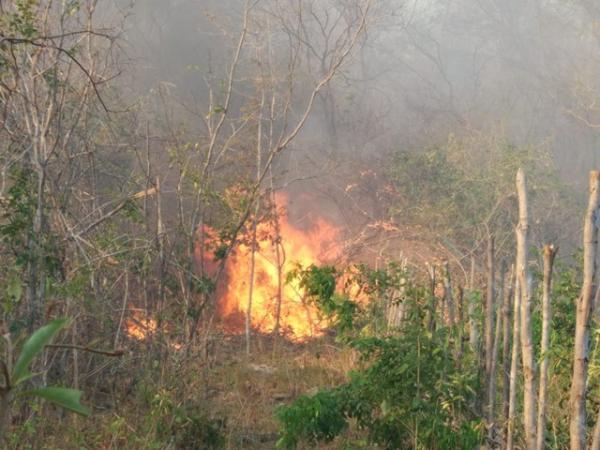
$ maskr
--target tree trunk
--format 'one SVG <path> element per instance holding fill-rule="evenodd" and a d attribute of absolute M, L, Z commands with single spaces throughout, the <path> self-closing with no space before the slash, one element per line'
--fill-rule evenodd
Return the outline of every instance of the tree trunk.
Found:
<path fill-rule="evenodd" d="M 274 230 L 275 234 L 273 242 L 273 246 L 275 251 L 277 275 L 276 309 L 275 316 L 275 324 L 273 330 L 273 335 L 275 336 L 279 335 L 281 315 L 281 309 L 283 290 L 283 269 L 285 262 L 285 252 L 282 244 L 278 205 L 276 201 L 274 184 L 272 168 L 269 166 L 270 193 L 273 210 L 274 219 Z M 272 120 L 271 122 L 269 142 L 272 140 Z"/>
<path fill-rule="evenodd" d="M 428 330 L 431 332 L 435 331 L 436 325 L 435 319 L 436 315 L 436 298 L 435 293 L 436 279 L 435 266 L 431 265 L 427 265 L 430 284 L 430 293 L 428 317 L 427 324 L 428 322 Z"/>
<path fill-rule="evenodd" d="M 406 286 L 407 280 L 404 275 L 399 279 L 398 288 L 394 290 L 391 297 L 387 303 L 386 320 L 388 329 L 397 329 L 401 328 L 405 317 L 405 304 Z"/>
<path fill-rule="evenodd" d="M 495 438 L 496 431 L 495 414 L 496 384 L 496 373 L 498 348 L 502 330 L 500 317 L 496 322 L 493 345 L 492 347 L 491 360 L 490 376 L 488 380 L 487 401 L 487 411 L 488 431 L 488 435 L 491 439 Z M 501 267 L 500 275 L 499 292 L 498 298 L 502 299 L 504 296 L 503 294 L 506 268 L 504 262 Z"/>
<path fill-rule="evenodd" d="M 257 205 L 255 209 L 255 215 L 252 226 L 252 238 L 251 249 L 250 268 L 249 285 L 248 296 L 248 300 L 245 319 L 246 354 L 250 355 L 251 325 L 253 292 L 255 277 L 255 265 L 257 246 L 257 226 L 259 207 L 259 203 L 257 199 Z"/>
<path fill-rule="evenodd" d="M 275 325 L 273 331 L 274 336 L 279 334 L 281 315 L 281 309 L 283 290 L 283 268 L 284 262 L 281 239 L 278 213 L 276 211 L 275 222 L 275 243 L 274 243 L 276 259 L 277 279 L 276 307 L 275 320 Z"/>
<path fill-rule="evenodd" d="M 158 286 L 159 318 L 162 318 L 165 301 L 165 282 L 166 274 L 165 239 L 165 234 L 166 234 L 163 217 L 162 206 L 162 193 L 161 189 L 160 178 L 157 176 L 155 181 L 156 185 L 156 202 L 157 214 L 156 239 L 158 254 Z M 189 335 L 189 327 L 188 310 L 184 315 L 184 334 L 185 336 Z M 201 270 L 201 276 L 204 276 L 203 267 Z M 200 242 L 200 246 L 204 247 L 204 242 Z"/>
<path fill-rule="evenodd" d="M 245 322 L 246 348 L 246 353 L 250 355 L 251 323 L 251 319 L 253 295 L 253 291 L 255 279 L 256 251 L 258 250 L 257 235 L 257 230 L 260 208 L 260 188 L 262 169 L 262 123 L 263 111 L 265 100 L 265 91 L 262 92 L 261 102 L 259 106 L 257 126 L 256 157 L 256 175 L 257 195 L 253 220 L 252 227 L 252 236 L 249 284 L 249 291 Z"/>
<path fill-rule="evenodd" d="M 46 187 L 46 177 L 45 168 L 39 159 L 43 158 L 39 155 L 40 149 L 35 154 L 32 166 L 36 168 L 37 182 L 36 203 L 36 207 L 31 230 L 32 233 L 28 240 L 27 276 L 26 299 L 30 310 L 29 327 L 30 334 L 41 325 L 43 304 L 45 299 L 46 273 L 44 249 L 44 242 L 46 197 L 45 193 Z"/>
<path fill-rule="evenodd" d="M 485 315 L 484 325 L 485 355 L 485 375 L 486 385 L 488 384 L 491 377 L 491 373 L 494 330 L 494 293 L 495 289 L 494 282 L 495 269 L 494 264 L 494 237 L 488 234 L 487 259 L 487 283 L 486 292 Z"/>
<path fill-rule="evenodd" d="M 480 338 L 477 320 L 476 306 L 472 295 L 474 291 L 475 263 L 474 257 L 471 257 L 471 265 L 469 287 L 468 307 L 469 327 L 469 340 L 470 346 L 474 354 L 479 358 L 479 350 L 480 346 L 479 342 Z"/>
<path fill-rule="evenodd" d="M 455 326 L 456 320 L 455 308 L 452 290 L 450 270 L 449 264 L 446 260 L 444 263 L 444 276 L 443 280 L 444 292 L 444 302 L 446 306 L 447 316 L 447 325 L 451 327 Z"/>
<path fill-rule="evenodd" d="M 509 408 L 507 424 L 506 441 L 506 450 L 513 450 L 514 446 L 514 438 L 516 403 L 516 396 L 519 352 L 520 344 L 520 323 L 521 309 L 520 311 L 521 296 L 519 282 L 519 278 L 515 276 L 513 312 L 513 322 L 512 339 L 513 343 L 512 347 L 511 364 L 509 386 Z"/>
<path fill-rule="evenodd" d="M 543 285 L 542 308 L 542 334 L 540 351 L 541 357 L 538 407 L 537 428 L 537 450 L 543 450 L 545 447 L 545 436 L 547 401 L 548 369 L 548 357 L 550 333 L 551 313 L 551 292 L 552 272 L 554 260 L 557 250 L 553 245 L 545 245 L 543 249 Z"/>
<path fill-rule="evenodd" d="M 536 442 L 536 409 L 535 360 L 532 338 L 531 313 L 531 279 L 528 272 L 528 235 L 529 231 L 528 216 L 528 204 L 526 179 L 523 169 L 518 170 L 516 182 L 519 204 L 519 222 L 516 229 L 517 247 L 517 258 L 516 267 L 521 293 L 521 348 L 524 382 L 524 403 L 523 422 L 525 433 L 526 445 L 528 449 L 534 449 Z"/>
<path fill-rule="evenodd" d="M 589 178 L 589 199 L 588 206 L 584 220 L 583 251 L 583 284 L 581 294 L 577 302 L 575 339 L 573 361 L 573 372 L 570 396 L 570 450 L 584 450 L 586 446 L 586 395 L 588 364 L 590 319 L 593 311 L 593 306 L 596 283 L 595 277 L 597 260 L 596 256 L 598 244 L 598 232 L 597 223 L 600 204 L 600 171 L 591 171 Z"/>
<path fill-rule="evenodd" d="M 459 343 L 457 351 L 457 361 L 460 366 L 462 358 L 464 351 L 464 291 L 462 286 L 458 286 L 457 304 L 458 324 L 458 343 Z"/>
<path fill-rule="evenodd" d="M 503 413 L 502 417 L 504 422 L 503 429 L 503 441 L 506 442 L 506 426 L 509 417 L 510 379 L 510 366 L 511 362 L 510 355 L 510 348 L 511 338 L 510 334 L 511 320 L 511 302 L 514 292 L 513 286 L 515 277 L 514 272 L 514 265 L 511 265 L 510 274 L 508 281 L 509 287 L 505 292 L 502 311 L 503 319 L 503 341 L 502 364 L 502 372 L 503 380 L 502 397 Z"/>

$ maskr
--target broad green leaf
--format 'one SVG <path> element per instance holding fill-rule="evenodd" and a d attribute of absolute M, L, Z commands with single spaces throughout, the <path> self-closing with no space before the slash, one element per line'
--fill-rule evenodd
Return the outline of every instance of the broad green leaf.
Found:
<path fill-rule="evenodd" d="M 78 390 L 59 387 L 47 387 L 43 388 L 25 391 L 20 395 L 27 396 L 34 396 L 42 398 L 55 404 L 67 410 L 86 416 L 90 415 L 91 411 L 80 403 L 82 392 Z"/>
<path fill-rule="evenodd" d="M 14 366 L 11 378 L 11 384 L 15 386 L 30 376 L 29 369 L 30 364 L 35 358 L 62 328 L 66 327 L 70 323 L 69 319 L 64 318 L 62 319 L 57 319 L 34 332 L 24 345 L 17 361 Z"/>

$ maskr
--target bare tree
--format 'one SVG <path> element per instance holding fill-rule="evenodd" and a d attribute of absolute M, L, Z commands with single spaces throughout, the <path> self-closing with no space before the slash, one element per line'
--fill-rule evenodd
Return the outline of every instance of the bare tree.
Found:
<path fill-rule="evenodd" d="M 94 158 L 95 151 L 85 131 L 85 123 L 94 115 L 102 127 L 106 122 L 108 108 L 100 93 L 101 79 L 110 77 L 110 69 L 100 64 L 98 56 L 110 46 L 112 30 L 100 29 L 94 26 L 95 1 L 89 0 L 80 3 L 74 15 L 66 6 L 56 7 L 47 1 L 22 5 L 7 5 L 2 13 L 15 18 L 15 23 L 0 32 L 0 56 L 3 62 L 3 79 L 0 85 L 0 101 L 2 105 L 0 162 L 3 167 L 0 197 L 12 197 L 8 190 L 17 186 L 23 187 L 33 209 L 23 219 L 25 227 L 14 232 L 24 232 L 27 236 L 22 248 L 13 250 L 26 252 L 28 256 L 24 275 L 26 303 L 28 307 L 28 321 L 31 328 L 40 323 L 42 309 L 47 297 L 48 276 L 53 277 L 48 251 L 54 233 L 71 237 L 56 225 L 61 222 L 57 208 L 64 214 L 75 211 L 81 204 L 73 194 L 79 192 L 85 185 L 80 178 L 82 169 Z M 14 238 L 8 241 L 9 247 L 22 240 Z"/>
<path fill-rule="evenodd" d="M 581 294 L 577 301 L 575 339 L 573 359 L 573 372 L 570 396 L 570 450 L 582 450 L 586 448 L 586 394 L 589 360 L 589 329 L 594 306 L 594 296 L 596 292 L 596 281 L 598 234 L 598 215 L 600 211 L 600 171 L 591 171 L 589 177 L 589 198 L 587 210 L 584 219 L 583 246 L 583 284 Z"/>

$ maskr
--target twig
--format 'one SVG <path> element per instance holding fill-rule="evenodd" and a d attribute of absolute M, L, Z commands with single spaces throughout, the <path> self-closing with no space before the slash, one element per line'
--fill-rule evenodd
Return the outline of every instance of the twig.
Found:
<path fill-rule="evenodd" d="M 98 89 L 98 81 L 95 80 L 90 72 L 84 67 L 82 63 L 67 50 L 61 47 L 51 44 L 36 41 L 31 39 L 11 37 L 2 36 L 0 43 L 7 42 L 12 45 L 25 44 L 40 48 L 47 48 L 55 50 L 67 56 L 71 61 L 77 65 L 82 72 L 83 72 L 90 82 L 98 100 L 106 113 L 110 113 L 111 112 L 105 103 Z"/>
<path fill-rule="evenodd" d="M 72 349 L 79 350 L 111 357 L 119 357 L 125 355 L 125 350 L 121 349 L 118 349 L 114 351 L 106 351 L 77 345 L 61 344 L 47 344 L 46 347 L 51 348 L 57 348 Z"/>

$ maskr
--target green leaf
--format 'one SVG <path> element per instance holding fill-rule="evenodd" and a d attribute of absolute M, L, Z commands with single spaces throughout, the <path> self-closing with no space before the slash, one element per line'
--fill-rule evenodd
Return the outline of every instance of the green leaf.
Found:
<path fill-rule="evenodd" d="M 34 332 L 24 345 L 17 361 L 13 369 L 11 377 L 11 384 L 15 386 L 24 380 L 30 378 L 29 367 L 31 363 L 35 358 L 62 328 L 66 327 L 70 323 L 69 319 L 64 318 L 62 319 L 57 319 Z"/>
<path fill-rule="evenodd" d="M 35 389 L 23 392 L 21 395 L 26 396 L 33 396 L 42 398 L 55 404 L 65 409 L 88 417 L 91 413 L 91 411 L 80 403 L 82 392 L 78 390 L 59 387 L 46 387 L 44 388 Z"/>

